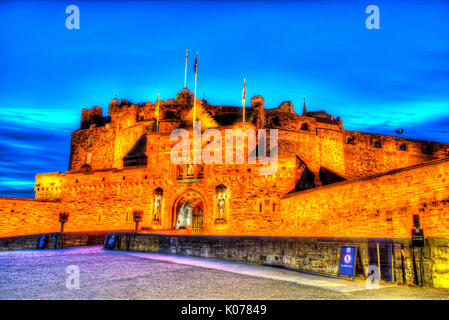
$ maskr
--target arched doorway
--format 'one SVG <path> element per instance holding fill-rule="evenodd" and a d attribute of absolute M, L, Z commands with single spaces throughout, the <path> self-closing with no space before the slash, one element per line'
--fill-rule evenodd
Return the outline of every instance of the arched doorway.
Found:
<path fill-rule="evenodd" d="M 180 195 L 177 199 L 174 204 L 173 211 L 173 222 L 172 229 L 191 229 L 194 234 L 198 234 L 202 233 L 203 229 L 203 219 L 205 208 L 205 203 L 203 198 L 201 194 L 194 190 L 187 190 Z"/>

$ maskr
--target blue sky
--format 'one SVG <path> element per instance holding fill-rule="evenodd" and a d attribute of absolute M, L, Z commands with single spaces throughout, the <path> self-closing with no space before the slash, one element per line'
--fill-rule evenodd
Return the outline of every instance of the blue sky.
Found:
<path fill-rule="evenodd" d="M 115 94 L 132 102 L 154 101 L 159 91 L 163 100 L 173 98 L 183 86 L 185 49 L 190 49 L 188 87 L 193 88 L 192 68 L 195 50 L 199 51 L 198 95 L 213 104 L 240 105 L 242 82 L 246 76 L 247 97 L 259 94 L 263 96 L 267 107 L 277 107 L 282 101 L 292 100 L 296 112 L 301 113 L 304 96 L 309 110 L 322 110 L 342 118 L 345 129 L 394 135 L 394 128 L 405 128 L 404 137 L 444 142 L 449 142 L 449 5 L 447 1 L 232 1 L 170 1 L 158 2 L 56 1 L 2 1 L 0 7 L 0 195 L 33 197 L 34 176 L 41 172 L 65 172 L 68 167 L 71 133 L 79 127 L 81 109 L 95 105 L 102 107 L 106 116 L 108 103 Z M 380 30 L 368 30 L 365 26 L 365 8 L 372 3 L 380 8 Z M 80 30 L 67 30 L 65 7 L 74 3 L 80 7 Z"/>

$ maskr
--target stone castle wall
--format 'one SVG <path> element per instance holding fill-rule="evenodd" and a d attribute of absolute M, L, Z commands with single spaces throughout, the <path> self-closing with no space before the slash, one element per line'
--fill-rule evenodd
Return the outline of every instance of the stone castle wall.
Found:
<path fill-rule="evenodd" d="M 204 233 L 231 234 L 252 234 L 260 232 L 269 233 L 279 228 L 280 218 L 280 196 L 292 189 L 291 178 L 295 165 L 294 159 L 280 159 L 280 172 L 276 177 L 255 175 L 247 170 L 258 171 L 258 165 L 236 165 L 231 167 L 219 165 L 207 167 L 201 182 L 184 182 L 173 179 L 171 170 L 158 170 L 130 169 L 96 172 L 92 174 L 59 174 L 52 177 L 56 181 L 61 181 L 48 189 L 39 187 L 36 191 L 36 195 L 39 199 L 52 200 L 61 199 L 62 206 L 71 216 L 66 226 L 68 231 L 105 229 L 109 230 L 133 228 L 132 210 L 144 210 L 144 216 L 141 225 L 155 229 L 169 229 L 173 227 L 174 205 L 176 199 L 191 190 L 198 193 L 205 201 Z M 227 223 L 216 225 L 213 223 L 217 217 L 215 198 L 215 188 L 223 183 L 230 191 Z M 162 213 L 161 222 L 154 222 L 152 217 L 154 203 L 153 192 L 160 187 L 163 191 Z M 169 169 L 168 159 L 162 157 L 153 160 L 159 164 L 166 162 Z M 50 177 L 44 175 L 41 179 Z"/>
<path fill-rule="evenodd" d="M 76 131 L 72 134 L 71 143 L 71 155 L 69 165 L 69 171 L 71 170 L 76 171 L 81 169 L 83 165 L 87 163 L 88 155 L 90 152 L 91 156 L 91 160 L 90 167 L 94 170 L 113 167 L 114 161 L 114 147 L 116 134 L 114 128 L 109 124 L 104 125 L 106 126 L 96 127 Z"/>
<path fill-rule="evenodd" d="M 447 144 L 382 135 L 343 130 L 341 125 L 322 123 L 314 117 L 297 115 L 293 113 L 281 112 L 277 109 L 266 109 L 265 114 L 265 127 L 279 129 L 279 153 L 285 155 L 296 155 L 305 162 L 312 172 L 317 175 L 321 167 L 328 169 L 347 179 L 351 179 L 379 173 L 449 156 L 449 145 Z M 124 105 L 110 111 L 112 123 L 101 126 L 78 130 L 73 133 L 71 145 L 71 156 L 69 170 L 75 172 L 81 170 L 91 153 L 91 170 L 123 168 L 123 157 L 128 153 L 143 134 L 148 134 L 154 131 L 155 103 L 146 103 L 141 105 L 135 104 Z M 172 105 L 173 100 L 160 102 L 160 117 L 159 132 L 168 133 L 180 126 L 180 119 L 185 119 L 191 107 L 190 105 Z M 216 113 L 231 107 L 207 107 L 208 113 Z M 379 143 L 379 147 L 374 146 L 375 142 Z M 152 156 L 147 152 L 148 159 Z M 400 150 L 401 145 L 405 150 Z"/>
<path fill-rule="evenodd" d="M 102 117 L 102 109 L 83 110 L 82 129 L 75 131 L 72 136 L 70 167 L 68 172 L 40 174 L 36 175 L 36 201 L 4 198 L 0 207 L 0 236 L 54 231 L 59 211 L 69 212 L 70 216 L 66 231 L 127 230 L 135 228 L 131 213 L 135 210 L 142 210 L 144 214 L 141 225 L 147 232 L 166 232 L 174 227 L 176 201 L 184 194 L 190 192 L 197 194 L 204 204 L 204 234 L 267 235 L 357 236 L 391 236 L 393 230 L 398 238 L 409 237 L 409 221 L 412 213 L 421 212 L 428 218 L 423 218 L 433 236 L 447 236 L 447 203 L 445 198 L 448 182 L 443 178 L 447 171 L 447 160 L 426 163 L 449 156 L 449 144 L 444 144 L 343 130 L 341 121 L 323 117 L 301 116 L 289 111 L 289 103 L 278 109 L 264 109 L 262 97 L 255 97 L 248 112 L 267 128 L 277 128 L 279 132 L 279 161 L 277 174 L 261 177 L 259 164 L 224 165 L 220 164 L 204 165 L 204 177 L 191 181 L 183 181 L 176 178 L 177 168 L 170 160 L 170 150 L 176 142 L 170 140 L 170 133 L 191 113 L 191 96 L 179 93 L 177 100 L 160 101 L 160 133 L 154 133 L 155 103 L 134 104 L 113 99 L 109 107 L 110 123 Z M 320 186 L 320 172 L 324 168 L 351 181 L 308 190 L 283 197 L 295 190 L 302 169 L 297 168 L 301 160 L 315 176 L 315 185 Z M 148 159 L 147 165 L 123 168 L 123 158 L 134 146 L 143 134 L 147 134 L 146 155 Z M 225 220 L 217 223 L 217 207 L 216 188 L 223 184 L 228 190 Z M 204 105 L 198 100 L 206 119 L 213 114 L 237 112 L 242 108 Z M 160 221 L 153 221 L 154 194 L 159 187 L 163 191 L 161 217 Z M 224 138 L 226 128 L 257 129 L 257 124 L 237 124 L 218 127 Z M 357 228 L 348 232 L 347 221 L 353 221 Z M 415 165 L 396 172 L 388 171 Z M 444 219 L 438 230 L 438 219 Z M 373 147 L 376 140 L 380 147 Z"/>
<path fill-rule="evenodd" d="M 146 227 L 148 232 L 162 232 L 172 229 L 174 222 L 174 205 L 177 199 L 188 191 L 196 192 L 204 200 L 204 234 L 345 237 L 363 237 L 410 238 L 413 214 L 419 214 L 426 236 L 449 238 L 449 184 L 447 178 L 449 174 L 449 159 L 438 160 L 372 177 L 337 183 L 282 196 L 292 188 L 291 177 L 294 173 L 295 158 L 280 159 L 279 173 L 274 176 L 256 176 L 247 171 L 258 169 L 247 165 L 231 167 L 211 166 L 205 171 L 203 181 L 185 182 L 171 179 L 172 172 L 150 171 L 138 168 L 95 172 L 91 174 L 56 174 L 37 176 L 37 182 L 45 180 L 45 186 L 36 188 L 37 200 L 13 198 L 0 198 L 0 236 L 6 236 L 59 231 L 58 213 L 62 211 L 69 212 L 69 219 L 65 226 L 65 231 L 127 230 L 134 229 L 132 210 L 143 210 L 144 214 L 140 227 Z M 217 215 L 215 187 L 223 183 L 230 191 L 226 223 L 216 224 Z M 153 221 L 154 191 L 157 187 L 163 189 L 161 221 Z M 170 161 L 162 156 L 159 161 Z"/>
<path fill-rule="evenodd" d="M 102 170 L 86 173 L 69 172 L 64 174 L 56 173 L 36 175 L 36 199 L 48 201 L 61 201 L 63 209 L 72 215 L 66 225 L 67 231 L 128 229 L 133 228 L 132 210 L 143 210 L 144 216 L 141 225 L 147 229 L 160 231 L 173 228 L 174 222 L 175 201 L 188 192 L 195 192 L 203 201 L 205 207 L 204 222 L 204 233 L 219 234 L 255 234 L 259 232 L 270 233 L 280 227 L 280 196 L 294 189 L 296 176 L 296 157 L 280 157 L 276 175 L 264 176 L 259 175 L 261 164 L 250 164 L 230 165 L 218 164 L 204 165 L 203 178 L 193 181 L 176 179 L 176 166 L 170 160 L 170 150 L 177 141 L 169 141 L 169 134 L 149 133 L 147 137 L 147 151 L 149 155 L 147 167 L 128 167 L 124 169 Z M 229 190 L 225 222 L 215 223 L 217 217 L 216 188 L 222 184 Z M 161 221 L 153 221 L 154 193 L 160 187 L 163 192 Z M 225 144 L 221 151 L 225 156 Z M 247 149 L 245 155 L 249 154 Z"/>
<path fill-rule="evenodd" d="M 343 131 L 342 145 L 344 152 L 345 172 L 345 177 L 351 179 L 384 172 L 391 170 L 405 167 L 437 159 L 445 158 L 449 156 L 449 145 L 447 144 L 383 135 L 357 132 L 353 131 Z M 375 141 L 379 142 L 380 147 L 374 147 Z M 400 145 L 405 146 L 405 150 L 400 150 Z M 348 143 L 348 138 L 352 139 L 352 143 Z"/>
<path fill-rule="evenodd" d="M 6 197 L 0 197 L 0 237 L 42 233 L 52 232 L 56 232 L 60 230 L 60 225 L 58 221 L 61 203 L 57 201 L 53 202 L 37 201 L 33 199 L 12 198 Z"/>
<path fill-rule="evenodd" d="M 362 178 L 351 181 L 346 181 L 303 191 L 288 195 L 281 200 L 282 224 L 282 234 L 289 235 L 318 236 L 331 237 L 366 237 L 411 238 L 412 219 L 413 215 L 420 214 L 421 226 L 425 229 L 425 236 L 442 237 L 449 238 L 449 162 L 449 158 L 446 158 L 366 178 Z"/>

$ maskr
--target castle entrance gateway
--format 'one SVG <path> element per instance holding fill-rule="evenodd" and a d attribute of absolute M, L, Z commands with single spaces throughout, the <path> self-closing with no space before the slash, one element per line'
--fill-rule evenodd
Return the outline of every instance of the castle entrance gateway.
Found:
<path fill-rule="evenodd" d="M 183 229 L 192 230 L 192 234 L 201 234 L 203 231 L 203 217 L 205 209 L 205 205 L 204 200 L 201 194 L 194 190 L 187 190 L 178 197 L 175 201 L 173 208 L 173 222 L 172 229 Z"/>

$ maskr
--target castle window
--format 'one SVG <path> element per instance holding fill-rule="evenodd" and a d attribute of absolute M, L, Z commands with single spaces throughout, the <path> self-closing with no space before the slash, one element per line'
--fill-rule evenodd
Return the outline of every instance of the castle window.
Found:
<path fill-rule="evenodd" d="M 87 156 L 86 160 L 86 164 L 90 165 L 92 161 L 92 153 L 88 153 Z"/>
<path fill-rule="evenodd" d="M 136 118 L 137 122 L 145 120 L 144 119 L 144 113 L 142 112 L 137 115 L 137 120 Z"/>
<path fill-rule="evenodd" d="M 177 179 L 183 179 L 183 167 L 182 165 L 178 165 L 177 168 Z"/>
<path fill-rule="evenodd" d="M 423 150 L 422 148 L 422 153 L 425 154 L 430 154 L 432 153 L 430 147 L 428 146 L 424 146 Z"/>
<path fill-rule="evenodd" d="M 194 176 L 194 172 L 195 168 L 193 164 L 189 164 L 187 165 L 186 176 L 188 178 L 193 178 Z"/>
<path fill-rule="evenodd" d="M 399 146 L 399 150 L 404 151 L 406 151 L 406 145 L 404 144 L 400 144 Z"/>
<path fill-rule="evenodd" d="M 93 145 L 94 136 L 92 135 L 90 135 L 89 138 L 88 147 L 92 147 Z"/>
<path fill-rule="evenodd" d="M 376 140 L 375 142 L 374 140 L 374 148 L 381 148 L 381 144 L 380 141 Z"/>
<path fill-rule="evenodd" d="M 184 165 L 177 165 L 176 170 L 176 179 L 179 180 L 191 180 L 202 179 L 204 176 L 204 169 L 202 165 L 188 164 Z"/>
<path fill-rule="evenodd" d="M 203 166 L 199 166 L 198 169 L 197 179 L 198 178 L 203 178 L 203 172 L 204 174 L 203 170 L 204 170 Z"/>
<path fill-rule="evenodd" d="M 354 138 L 352 137 L 353 138 L 349 137 L 347 139 L 347 144 L 355 145 L 354 144 Z"/>
<path fill-rule="evenodd" d="M 309 129 L 308 123 L 304 123 L 302 124 L 300 129 L 306 131 L 310 130 Z"/>
<path fill-rule="evenodd" d="M 166 111 L 165 114 L 164 118 L 167 119 L 175 119 L 177 118 L 175 113 L 172 111 Z"/>

